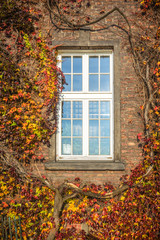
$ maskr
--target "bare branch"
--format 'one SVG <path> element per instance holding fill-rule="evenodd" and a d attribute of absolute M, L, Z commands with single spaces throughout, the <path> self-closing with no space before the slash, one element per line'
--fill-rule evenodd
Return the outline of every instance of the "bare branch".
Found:
<path fill-rule="evenodd" d="M 77 30 L 92 31 L 100 31 L 108 29 L 110 27 L 116 26 L 124 31 L 131 37 L 131 27 L 129 22 L 127 18 L 123 12 L 117 7 L 115 7 L 102 16 L 88 23 L 82 24 L 74 24 L 67 20 L 61 12 L 57 3 L 54 0 L 54 3 L 58 11 L 59 15 L 54 12 L 53 11 L 51 8 L 50 2 L 51 1 L 47 0 L 48 9 L 50 13 L 50 16 L 52 24 L 58 29 L 61 30 Z M 93 29 L 83 28 L 85 27 L 93 25 L 108 17 L 110 15 L 115 12 L 116 10 L 124 19 L 128 26 L 129 30 L 130 31 L 128 31 L 121 27 L 115 24 L 109 26 L 105 28 L 100 28 L 95 30 Z M 52 14 L 54 14 L 54 18 L 55 17 L 62 21 L 61 22 L 66 24 L 69 28 L 60 27 L 56 24 L 55 23 L 52 18 Z"/>
<path fill-rule="evenodd" d="M 110 199 L 115 197 L 121 194 L 130 188 L 131 188 L 130 186 L 126 185 L 123 186 L 119 188 L 112 192 L 107 193 L 104 195 L 103 195 L 96 193 L 90 192 L 88 191 L 86 192 L 82 189 L 78 187 L 72 183 L 65 183 L 65 186 L 77 192 L 82 194 L 83 195 L 94 198 L 101 199 Z M 132 187 L 134 187 L 138 186 L 147 175 L 149 175 L 149 174 L 153 168 L 153 166 L 150 166 L 147 170 L 145 174 L 142 177 L 139 183 L 133 185 Z"/>
<path fill-rule="evenodd" d="M 61 12 L 58 6 L 58 5 L 55 0 L 53 0 L 53 2 L 56 7 L 58 11 L 59 15 L 54 12 L 54 16 L 55 16 L 62 21 L 66 23 L 67 23 L 67 25 L 71 28 L 75 27 L 74 26 L 71 22 L 67 20 Z M 47 2 L 48 8 L 51 13 L 53 13 L 52 9 L 51 8 L 50 0 L 47 0 Z"/>

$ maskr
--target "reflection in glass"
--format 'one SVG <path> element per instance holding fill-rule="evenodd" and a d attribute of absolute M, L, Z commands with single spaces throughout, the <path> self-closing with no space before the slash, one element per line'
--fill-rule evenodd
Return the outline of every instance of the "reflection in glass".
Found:
<path fill-rule="evenodd" d="M 89 91 L 98 91 L 99 85 L 98 81 L 99 83 L 98 78 L 98 74 L 92 74 L 94 75 L 89 75 Z"/>
<path fill-rule="evenodd" d="M 100 78 L 100 91 L 110 91 L 110 75 L 104 74 L 102 75 L 101 73 Z"/>
<path fill-rule="evenodd" d="M 73 75 L 73 91 L 82 91 L 82 75 Z"/>
<path fill-rule="evenodd" d="M 100 73 L 110 73 L 110 58 L 107 56 L 101 56 L 100 59 Z"/>
<path fill-rule="evenodd" d="M 73 138 L 73 155 L 82 155 L 82 138 Z"/>
<path fill-rule="evenodd" d="M 73 136 L 82 136 L 82 120 L 73 120 Z"/>
<path fill-rule="evenodd" d="M 89 118 L 92 119 L 98 118 L 99 112 L 99 102 L 97 101 L 90 101 L 89 104 Z"/>
<path fill-rule="evenodd" d="M 89 123 L 89 136 L 99 136 L 99 120 L 90 120 Z"/>
<path fill-rule="evenodd" d="M 103 155 L 110 155 L 110 139 L 108 138 L 101 138 L 100 143 L 100 154 Z"/>
<path fill-rule="evenodd" d="M 62 155 L 71 155 L 71 138 L 62 138 Z"/>
<path fill-rule="evenodd" d="M 110 116 L 110 102 L 108 101 L 101 101 L 100 104 L 100 118 L 109 118 Z"/>
<path fill-rule="evenodd" d="M 82 57 L 75 56 L 74 58 L 73 56 L 73 73 L 82 73 Z"/>
<path fill-rule="evenodd" d="M 66 84 L 64 84 L 64 88 L 63 91 L 71 91 L 71 75 L 65 75 L 65 78 Z"/>
<path fill-rule="evenodd" d="M 82 102 L 80 101 L 73 101 L 73 118 L 82 118 Z"/>
<path fill-rule="evenodd" d="M 63 101 L 62 104 L 62 118 L 71 118 L 71 102 L 69 101 Z"/>
<path fill-rule="evenodd" d="M 71 136 L 71 120 L 62 120 L 62 136 Z"/>
<path fill-rule="evenodd" d="M 106 137 L 110 136 L 110 120 L 101 120 L 100 123 L 100 135 L 105 137 L 108 136 Z"/>
<path fill-rule="evenodd" d="M 65 73 L 71 73 L 71 57 L 67 56 L 63 56 L 62 59 L 62 71 Z"/>
<path fill-rule="evenodd" d="M 98 69 L 98 57 L 96 56 L 91 57 L 90 55 L 89 60 L 89 73 L 98 73 L 99 72 Z"/>
<path fill-rule="evenodd" d="M 98 155 L 99 153 L 99 139 L 97 138 L 90 138 L 89 141 L 89 155 Z"/>

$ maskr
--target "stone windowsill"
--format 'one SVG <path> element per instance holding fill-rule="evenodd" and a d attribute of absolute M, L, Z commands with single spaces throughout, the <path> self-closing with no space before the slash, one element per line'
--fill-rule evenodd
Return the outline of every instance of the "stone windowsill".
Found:
<path fill-rule="evenodd" d="M 107 170 L 116 171 L 121 171 L 125 170 L 125 166 L 124 163 L 118 161 L 114 162 L 103 161 L 97 162 L 89 161 L 85 162 L 79 161 L 60 161 L 54 162 L 52 161 L 45 164 L 45 169 L 48 170 L 52 171 L 63 170 L 78 170 L 82 171 L 86 170 L 91 171 L 103 171 Z"/>

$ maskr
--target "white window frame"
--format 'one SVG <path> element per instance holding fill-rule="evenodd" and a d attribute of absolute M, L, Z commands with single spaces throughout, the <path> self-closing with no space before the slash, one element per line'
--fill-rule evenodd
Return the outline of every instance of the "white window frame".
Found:
<path fill-rule="evenodd" d="M 82 56 L 82 91 L 68 91 L 62 92 L 60 102 L 58 108 L 59 112 L 59 116 L 58 127 L 56 137 L 56 160 L 66 160 L 70 161 L 85 160 L 93 160 L 97 161 L 102 160 L 106 161 L 107 160 L 112 161 L 114 158 L 114 106 L 113 83 L 113 50 L 85 50 L 87 51 L 79 50 L 65 50 L 59 51 L 58 60 L 58 65 L 61 69 L 62 56 Z M 83 127 L 82 125 L 83 133 L 83 145 L 82 149 L 83 155 L 61 155 L 61 121 L 62 101 L 82 101 L 83 121 Z M 110 115 L 111 113 L 110 122 L 110 155 L 88 155 L 89 149 L 89 111 L 88 113 L 89 107 L 89 101 L 110 101 Z M 106 91 L 102 92 L 98 91 L 89 91 L 89 56 L 105 56 L 110 56 L 110 91 Z"/>

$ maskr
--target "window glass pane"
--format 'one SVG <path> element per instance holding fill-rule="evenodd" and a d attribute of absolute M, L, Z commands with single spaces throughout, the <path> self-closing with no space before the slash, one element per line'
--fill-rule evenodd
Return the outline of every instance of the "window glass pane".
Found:
<path fill-rule="evenodd" d="M 73 58 L 73 73 L 82 73 L 82 57 L 76 57 L 78 56 L 74 57 Z"/>
<path fill-rule="evenodd" d="M 62 155 L 71 155 L 71 138 L 62 138 Z"/>
<path fill-rule="evenodd" d="M 94 75 L 89 75 L 89 91 L 98 91 L 99 86 L 98 81 L 98 74 L 92 74 Z"/>
<path fill-rule="evenodd" d="M 71 102 L 69 101 L 63 101 L 62 104 L 62 118 L 71 118 Z"/>
<path fill-rule="evenodd" d="M 62 136 L 71 136 L 71 120 L 62 120 Z"/>
<path fill-rule="evenodd" d="M 97 101 L 90 101 L 89 104 L 89 118 L 92 119 L 98 118 L 99 110 L 99 102 Z"/>
<path fill-rule="evenodd" d="M 98 73 L 99 72 L 98 69 L 98 56 L 95 56 L 91 57 L 90 55 L 89 60 L 89 73 Z"/>
<path fill-rule="evenodd" d="M 107 98 L 108 94 L 103 97 L 105 98 L 99 97 L 100 92 L 107 92 L 111 90 L 110 63 L 110 56 L 103 56 L 95 52 L 94 55 L 89 54 L 88 58 L 84 58 L 83 58 L 81 53 L 77 57 L 73 54 L 66 56 L 62 55 L 62 70 L 65 76 L 66 84 L 63 89 L 64 99 L 62 102 L 61 131 L 61 155 L 72 155 L 71 160 L 74 155 L 82 155 L 86 156 L 88 151 L 90 155 L 104 155 L 110 155 L 110 137 L 112 132 L 110 127 L 111 123 L 111 109 L 110 111 L 111 101 Z M 85 63 L 88 68 L 84 72 L 87 76 L 84 76 L 84 80 L 87 81 L 83 86 L 83 67 Z M 87 90 L 91 92 L 85 95 L 85 91 L 83 95 L 83 88 L 86 90 L 88 84 L 89 89 Z M 87 131 L 83 132 L 83 116 L 85 122 L 87 126 L 85 126 L 86 130 Z M 82 113 L 83 110 L 88 112 L 89 117 Z M 77 98 L 73 98 L 73 93 L 76 93 Z M 88 105 L 88 110 L 84 109 L 85 106 L 85 109 Z M 83 59 L 87 62 L 83 63 Z M 82 146 L 86 143 L 86 147 Z M 83 154 L 83 148 L 85 152 Z"/>
<path fill-rule="evenodd" d="M 65 78 L 66 84 L 63 85 L 64 88 L 63 91 L 71 91 L 71 75 L 65 75 Z"/>
<path fill-rule="evenodd" d="M 82 91 L 82 75 L 73 75 L 73 91 Z"/>
<path fill-rule="evenodd" d="M 110 120 L 100 120 L 100 134 L 101 136 L 105 136 L 106 138 L 106 136 L 110 136 Z"/>
<path fill-rule="evenodd" d="M 80 101 L 74 101 L 73 104 L 73 118 L 82 118 L 82 102 Z"/>
<path fill-rule="evenodd" d="M 101 138 L 100 143 L 100 154 L 103 155 L 110 155 L 110 139 L 108 138 Z"/>
<path fill-rule="evenodd" d="M 110 102 L 108 101 L 101 101 L 100 104 L 100 118 L 109 118 L 110 116 Z"/>
<path fill-rule="evenodd" d="M 99 155 L 99 139 L 97 138 L 90 138 L 89 141 L 89 155 Z"/>
<path fill-rule="evenodd" d="M 71 73 L 71 57 L 67 56 L 63 56 L 62 59 L 62 71 L 65 73 Z"/>
<path fill-rule="evenodd" d="M 107 56 L 101 56 L 100 59 L 100 73 L 110 73 L 110 58 Z"/>
<path fill-rule="evenodd" d="M 89 136 L 99 136 L 99 120 L 90 120 L 89 123 Z"/>
<path fill-rule="evenodd" d="M 73 155 L 82 155 L 82 138 L 73 138 Z"/>
<path fill-rule="evenodd" d="M 104 74 L 102 75 L 101 73 L 100 78 L 100 91 L 110 91 L 110 75 Z"/>
<path fill-rule="evenodd" d="M 82 120 L 73 120 L 73 136 L 82 136 Z"/>

